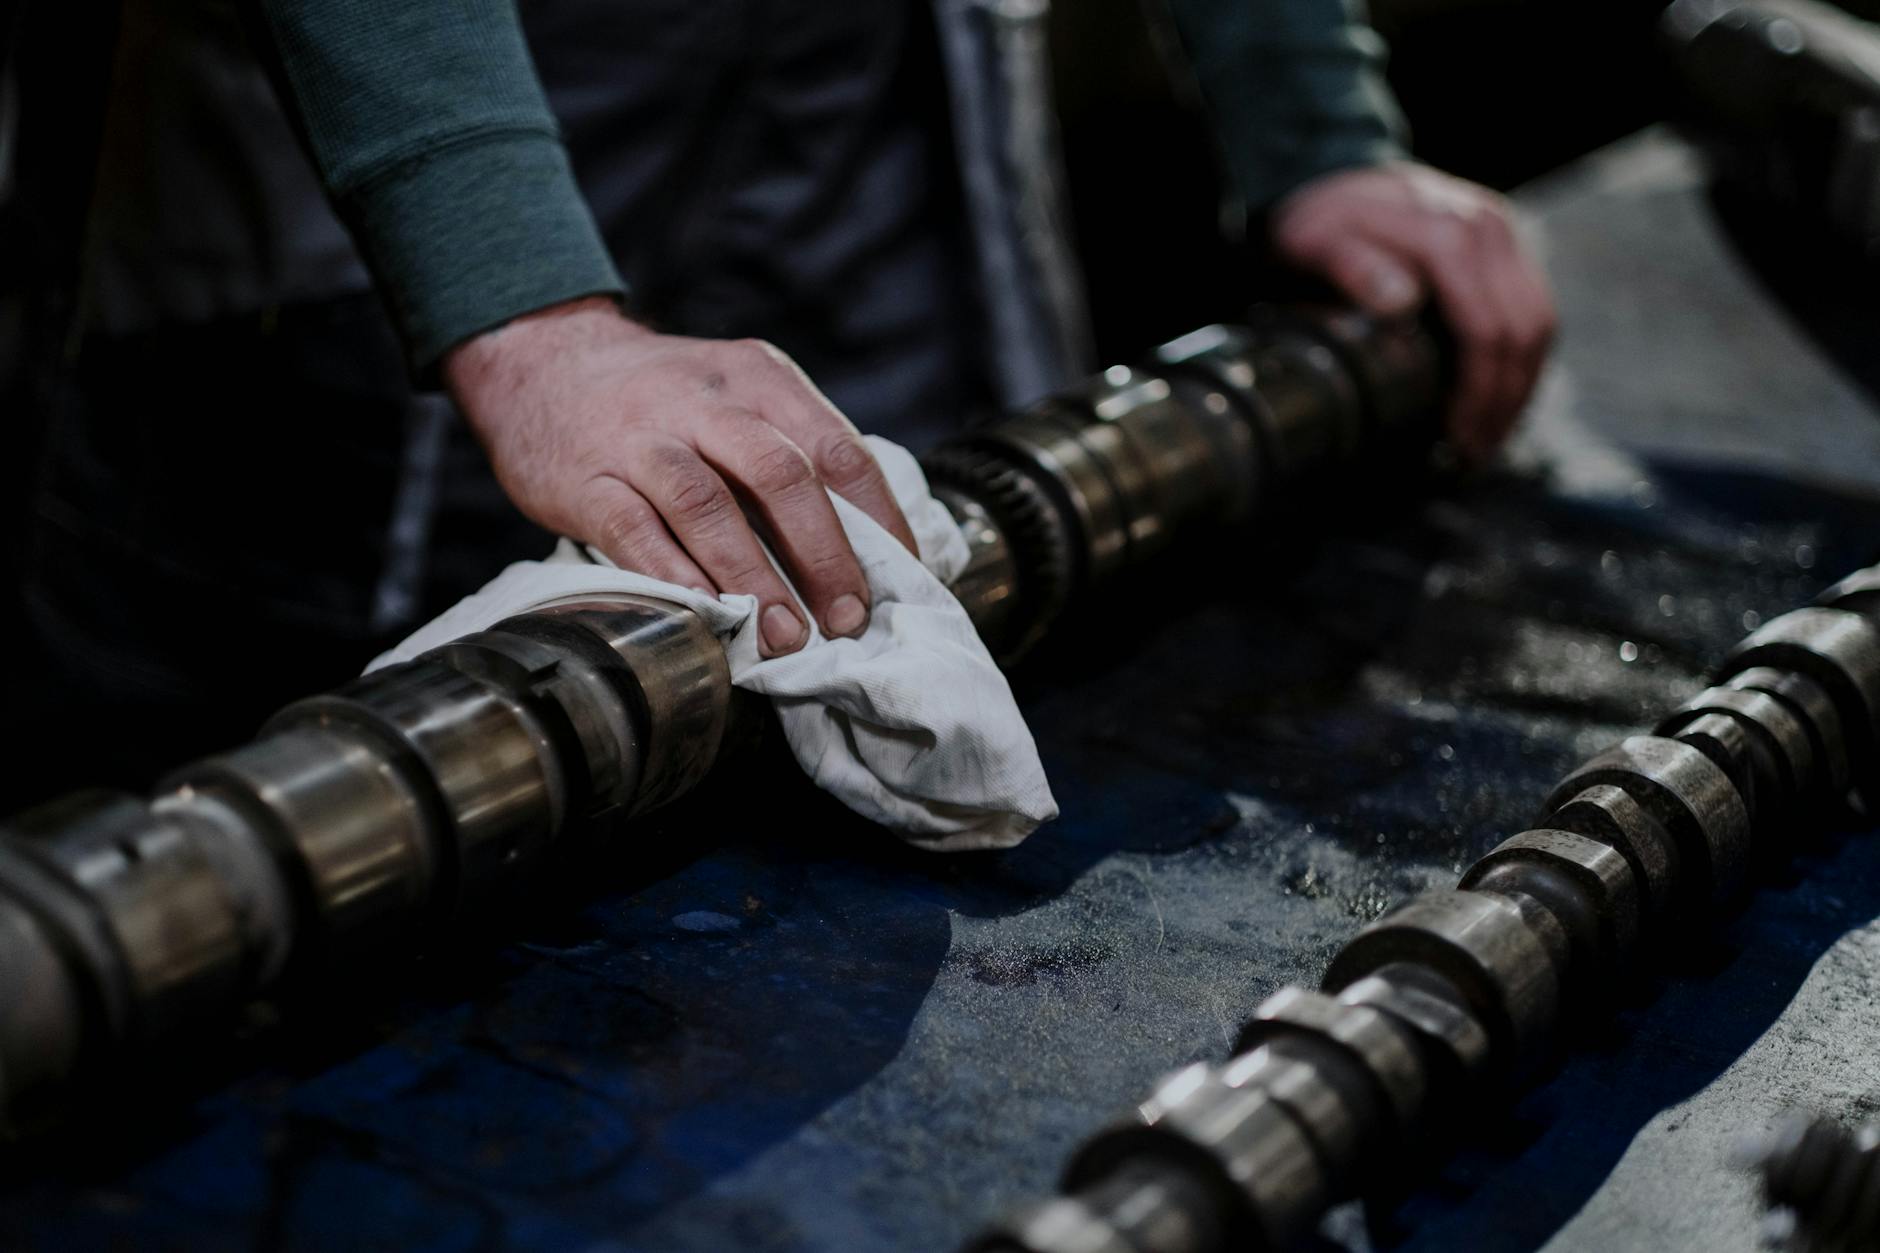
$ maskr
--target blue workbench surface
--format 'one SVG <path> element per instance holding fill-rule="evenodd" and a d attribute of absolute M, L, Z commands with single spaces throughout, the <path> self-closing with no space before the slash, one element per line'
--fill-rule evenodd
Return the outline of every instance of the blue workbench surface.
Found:
<path fill-rule="evenodd" d="M 1515 471 L 1415 503 L 1378 497 L 1311 540 L 1294 533 L 1209 553 L 1096 607 L 1018 681 L 1065 814 L 1018 851 L 943 859 L 898 848 L 783 775 L 730 788 L 628 835 L 625 847 L 573 869 L 495 940 L 406 962 L 389 959 L 383 984 L 309 996 L 229 1045 L 149 1080 L 163 1091 L 107 1102 L 86 1124 L 8 1155 L 0 1195 L 0 1249 L 946 1250 L 996 1210 L 1048 1188 L 1071 1146 L 1176 1064 L 1223 1053 L 1246 1012 L 1282 982 L 1312 982 L 1339 943 L 1394 900 L 1439 884 L 1528 820 L 1553 781 L 1575 762 L 1682 700 L 1731 642 L 1879 552 L 1880 424 L 1866 398 L 1815 357 L 1710 235 L 1662 246 L 1668 235 L 1708 231 L 1705 206 L 1676 147 L 1653 137 L 1529 198 L 1551 240 L 1571 338 Z M 1880 841 L 1796 834 L 1798 859 L 1723 928 L 1692 940 L 1563 1071 L 1389 1214 L 1339 1213 L 1327 1230 L 1340 1245 L 1464 1249 L 1667 1247 L 1752 1248 L 1750 1190 L 1723 1165 L 1721 1128 L 1799 1096 L 1842 1108 L 1858 1097 L 1880 954 Z M 1649 300 L 1700 302 L 1711 339 L 1737 345 L 1697 361 L 1653 354 Z M 1639 296 L 1606 282 L 1636 262 L 1627 245 L 1696 288 Z M 1758 355 L 1775 361 L 1769 412 L 1716 376 Z M 1675 393 L 1692 370 L 1720 425 L 1707 434 Z M 1843 1006 L 1840 1018 L 1783 1016 L 1796 998 Z"/>

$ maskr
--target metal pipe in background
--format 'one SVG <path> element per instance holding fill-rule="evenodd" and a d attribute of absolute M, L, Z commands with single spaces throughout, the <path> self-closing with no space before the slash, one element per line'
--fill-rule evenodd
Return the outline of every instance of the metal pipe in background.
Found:
<path fill-rule="evenodd" d="M 1711 686 L 1665 719 L 1652 734 L 1630 736 L 1569 774 L 1542 805 L 1534 829 L 1515 834 L 1468 869 L 1456 889 L 1423 894 L 1366 927 L 1335 956 L 1316 991 L 1288 986 L 1257 1007 L 1226 1064 L 1195 1063 L 1164 1080 L 1129 1118 L 1089 1139 L 1068 1165 L 1060 1196 L 1021 1211 L 971 1244 L 972 1253 L 1212 1253 L 1289 1248 L 1304 1239 L 1331 1205 L 1368 1192 L 1381 1175 L 1427 1159 L 1478 1111 L 1495 1110 L 1560 1051 L 1567 1021 L 1587 1022 L 1662 937 L 1738 902 L 1754 862 L 1777 860 L 1793 847 L 1793 829 L 1846 800 L 1850 784 L 1872 805 L 1880 796 L 1880 565 L 1843 579 L 1816 602 L 1764 624 L 1728 655 Z M 1869 1151 L 1836 1169 L 1781 1157 L 1779 1175 L 1833 1227 L 1878 1222 L 1846 1193 L 1860 1183 L 1859 1204 L 1880 1205 L 1880 1159 Z"/>
<path fill-rule="evenodd" d="M 1677 0 L 1667 8 L 1661 23 L 1682 108 L 1679 120 L 1710 155 L 1721 173 L 1778 205 L 1824 223 L 1868 255 L 1880 254 L 1880 28 L 1813 0 Z"/>
<path fill-rule="evenodd" d="M 682 796 L 704 778 L 750 716 L 734 693 L 722 647 L 693 613 L 655 598 L 616 596 L 538 609 L 280 711 L 251 743 L 179 769 L 149 801 L 111 793 L 80 794 L 0 825 L 0 1127 L 25 1130 L 53 1116 L 96 1064 L 226 1022 L 234 1009 L 280 989 L 298 972 L 357 970 L 394 947 L 482 915 L 523 888 L 553 850 Z M 1076 389 L 953 441 L 925 459 L 936 492 L 962 527 L 972 558 L 954 588 L 995 654 L 1009 660 L 1041 637 L 1080 595 L 1163 551 L 1185 532 L 1242 521 L 1362 454 L 1427 446 L 1444 386 L 1442 353 L 1428 329 L 1377 325 L 1349 312 L 1273 314 L 1249 328 L 1207 327 L 1159 348 L 1142 367 L 1114 367 Z"/>

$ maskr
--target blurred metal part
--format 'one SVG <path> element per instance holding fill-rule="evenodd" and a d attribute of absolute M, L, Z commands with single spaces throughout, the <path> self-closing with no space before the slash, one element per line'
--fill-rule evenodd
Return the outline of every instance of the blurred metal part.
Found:
<path fill-rule="evenodd" d="M 1880 30 L 1831 7 L 1806 0 L 1678 0 L 1667 8 L 1661 24 L 1683 101 L 1686 123 L 1724 173 L 1781 205 L 1824 221 L 1870 255 L 1880 248 Z"/>
<path fill-rule="evenodd" d="M 1880 1124 L 1870 1123 L 1853 1131 L 1828 1118 L 1813 1118 L 1797 1111 L 1745 1145 L 1746 1164 L 1759 1176 L 1763 1202 L 1780 1220 L 1772 1225 L 1782 1247 L 1797 1253 L 1853 1253 L 1880 1248 Z"/>
<path fill-rule="evenodd" d="M 281 710 L 252 742 L 177 770 L 154 800 L 88 794 L 0 824 L 0 1086 L 0 1128 L 28 1126 L 58 1109 L 61 1095 L 91 1064 L 210 1025 L 303 971 L 346 972 L 439 929 L 482 918 L 518 896 L 559 847 L 693 791 L 740 737 L 748 701 L 734 692 L 723 647 L 695 613 L 651 597 L 615 595 L 548 604 Z M 1432 440 L 1442 372 L 1440 344 L 1422 326 L 1381 326 L 1352 313 L 1318 310 L 1266 318 L 1265 329 L 1207 328 L 1157 350 L 1144 368 L 1117 366 L 1035 409 L 962 436 L 926 459 L 935 492 L 960 525 L 970 556 L 955 585 L 967 612 L 997 655 L 1009 659 L 1037 641 L 1086 590 L 1165 551 L 1182 533 L 1246 518 L 1389 435 Z"/>

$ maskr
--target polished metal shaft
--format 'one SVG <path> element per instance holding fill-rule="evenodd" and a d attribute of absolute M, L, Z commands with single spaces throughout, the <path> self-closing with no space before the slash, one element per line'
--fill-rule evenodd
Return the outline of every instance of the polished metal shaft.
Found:
<path fill-rule="evenodd" d="M 685 795 L 711 770 L 749 713 L 734 694 L 722 645 L 690 610 L 654 598 L 615 596 L 536 609 L 280 711 L 251 743 L 179 769 L 149 801 L 112 793 L 83 794 L 0 825 L 0 1125 L 28 1126 L 55 1112 L 89 1064 L 213 1024 L 302 970 L 342 972 L 448 925 L 476 919 L 519 891 L 558 846 Z M 1039 638 L 1077 597 L 1202 525 L 1234 522 L 1364 451 L 1429 441 L 1441 386 L 1438 345 L 1420 326 L 1377 326 L 1349 313 L 1269 316 L 1252 328 L 1210 327 L 1161 348 L 1142 368 L 1115 367 L 1072 392 L 963 436 L 926 459 L 935 490 L 959 523 L 972 555 L 954 590 L 992 648 L 1008 659 Z"/>

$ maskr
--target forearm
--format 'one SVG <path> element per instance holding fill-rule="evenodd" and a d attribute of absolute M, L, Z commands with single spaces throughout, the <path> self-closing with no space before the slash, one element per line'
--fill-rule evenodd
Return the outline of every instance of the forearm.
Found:
<path fill-rule="evenodd" d="M 325 186 L 371 266 L 416 368 L 427 369 L 450 347 L 520 315 L 577 297 L 623 290 L 576 183 L 527 50 L 513 0 L 460 0 L 448 5 L 402 0 L 254 0 L 262 33 Z"/>
<path fill-rule="evenodd" d="M 1376 163 L 1403 154 L 1403 122 L 1382 74 L 1384 44 L 1363 20 L 1358 0 L 1166 0 L 1199 86 L 1213 117 L 1235 187 L 1253 211 L 1263 211 L 1292 189 L 1333 170 Z"/>

